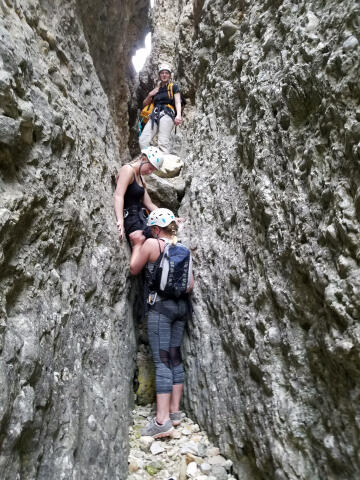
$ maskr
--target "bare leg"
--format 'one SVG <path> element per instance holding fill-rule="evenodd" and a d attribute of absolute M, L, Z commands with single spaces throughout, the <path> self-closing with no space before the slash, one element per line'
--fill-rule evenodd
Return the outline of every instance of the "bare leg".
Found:
<path fill-rule="evenodd" d="M 172 392 L 170 399 L 170 411 L 171 413 L 175 413 L 179 411 L 179 407 L 183 388 L 183 384 L 175 384 L 177 385 L 173 385 Z"/>
<path fill-rule="evenodd" d="M 166 422 L 170 418 L 169 416 L 170 398 L 172 394 L 168 393 L 164 393 L 160 394 L 157 394 L 156 399 L 157 397 L 157 410 L 156 421 L 160 424 L 162 424 Z"/>

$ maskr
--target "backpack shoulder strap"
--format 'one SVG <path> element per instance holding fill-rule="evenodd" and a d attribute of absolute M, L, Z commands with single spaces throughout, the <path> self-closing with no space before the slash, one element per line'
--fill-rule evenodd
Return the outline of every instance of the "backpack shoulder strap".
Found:
<path fill-rule="evenodd" d="M 168 93 L 168 97 L 171 99 L 173 99 L 173 84 L 174 83 L 170 82 L 169 81 L 167 89 Z"/>

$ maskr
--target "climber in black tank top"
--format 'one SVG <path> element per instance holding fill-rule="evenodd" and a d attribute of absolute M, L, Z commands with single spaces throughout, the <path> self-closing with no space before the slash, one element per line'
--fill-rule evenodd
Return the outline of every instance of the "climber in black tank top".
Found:
<path fill-rule="evenodd" d="M 144 208 L 151 212 L 158 207 L 151 201 L 143 180 L 141 176 L 151 174 L 153 171 L 161 168 L 163 161 L 162 153 L 155 147 L 147 147 L 142 150 L 141 156 L 136 162 L 122 166 L 119 171 L 117 184 L 114 199 L 114 205 L 117 221 L 117 225 L 121 240 L 126 235 L 130 241 L 137 235 L 141 234 L 146 227 L 146 220 Z"/>
<path fill-rule="evenodd" d="M 145 289 L 148 301 L 147 308 L 147 330 L 155 367 L 156 393 L 156 401 L 157 407 L 156 418 L 152 419 L 142 431 L 141 435 L 159 438 L 171 435 L 174 426 L 181 422 L 180 402 L 184 383 L 184 370 L 181 355 L 181 347 L 185 326 L 189 311 L 188 295 L 193 289 L 194 279 L 190 269 L 186 274 L 188 282 L 184 281 L 186 292 L 178 297 L 167 297 L 166 293 L 157 291 L 154 282 L 166 244 L 177 245 L 176 233 L 178 229 L 174 213 L 167 209 L 161 208 L 151 212 L 147 222 L 152 231 L 153 237 L 145 240 L 144 236 L 139 236 L 134 239 L 130 265 L 130 274 L 137 275 L 145 269 Z M 170 257 L 177 279 L 182 278 L 183 271 L 175 267 L 174 257 Z"/>

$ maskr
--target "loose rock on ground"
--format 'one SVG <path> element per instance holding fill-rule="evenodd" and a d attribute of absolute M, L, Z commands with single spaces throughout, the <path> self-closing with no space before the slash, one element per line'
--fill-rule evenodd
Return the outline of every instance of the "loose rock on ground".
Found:
<path fill-rule="evenodd" d="M 198 425 L 184 415 L 183 419 L 180 425 L 174 428 L 172 436 L 157 440 L 147 436 L 141 436 L 140 431 L 155 414 L 154 407 L 150 406 L 140 406 L 132 411 L 133 423 L 129 428 L 130 436 L 129 472 L 128 480 L 167 480 L 171 479 L 178 480 L 196 479 L 201 480 L 233 480 L 237 478 L 232 473 L 232 461 L 221 456 L 219 449 L 210 442 L 205 432 L 201 431 Z"/>

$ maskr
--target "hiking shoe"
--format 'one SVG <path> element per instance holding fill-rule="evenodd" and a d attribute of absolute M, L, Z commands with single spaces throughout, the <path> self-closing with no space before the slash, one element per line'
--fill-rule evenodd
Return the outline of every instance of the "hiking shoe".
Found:
<path fill-rule="evenodd" d="M 166 437 L 171 435 L 173 431 L 173 427 L 171 421 L 171 420 L 166 421 L 163 425 L 159 425 L 155 422 L 155 418 L 153 418 L 140 432 L 142 436 L 150 436 L 154 438 L 155 439 L 163 437 Z"/>
<path fill-rule="evenodd" d="M 178 426 L 181 422 L 184 416 L 184 415 L 180 410 L 179 412 L 171 413 L 169 414 L 171 422 L 172 420 L 172 425 L 174 426 Z"/>

